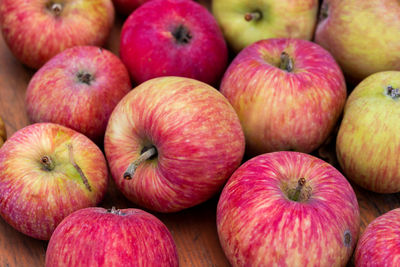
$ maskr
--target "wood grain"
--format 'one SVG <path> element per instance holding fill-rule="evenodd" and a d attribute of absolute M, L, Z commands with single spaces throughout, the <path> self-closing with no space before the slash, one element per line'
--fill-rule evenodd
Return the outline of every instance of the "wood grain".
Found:
<path fill-rule="evenodd" d="M 218 196 L 198 206 L 173 214 L 154 214 L 165 223 L 172 233 L 177 245 L 181 266 L 216 266 L 221 267 L 229 265 L 219 244 L 215 223 L 216 217 L 215 213 Z M 18 130 L 29 124 L 26 114 L 24 100 L 26 87 L 34 72 L 20 64 L 10 52 L 1 37 L 0 42 L 0 116 L 4 119 L 8 136 L 10 136 Z M 45 253 L 47 242 L 33 239 L 17 232 L 0 218 L 0 266 L 44 266 Z M 368 223 L 381 214 L 400 206 L 400 194 L 393 194 L 385 195 L 372 193 L 353 185 L 359 202 L 361 214 L 361 222 L 360 229 L 362 233 Z M 112 182 L 101 205 L 107 208 L 114 206 L 118 208 L 137 207 L 123 197 Z M 119 35 L 123 19 L 119 18 L 116 22 L 106 47 L 118 55 Z M 334 161 L 334 141 L 324 146 L 322 155 L 330 157 L 330 161 Z M 207 5 L 208 1 L 202 3 Z"/>

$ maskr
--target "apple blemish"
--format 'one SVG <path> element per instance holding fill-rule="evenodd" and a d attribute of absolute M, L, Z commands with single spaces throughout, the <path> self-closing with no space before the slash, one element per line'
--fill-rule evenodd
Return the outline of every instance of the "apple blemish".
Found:
<path fill-rule="evenodd" d="M 141 155 L 134 161 L 129 165 L 123 176 L 125 180 L 131 180 L 136 170 L 139 166 L 141 164 L 145 161 L 155 157 L 157 154 L 157 149 L 153 146 L 149 147 L 144 147 L 142 151 L 141 150 Z"/>
<path fill-rule="evenodd" d="M 390 97 L 395 100 L 399 98 L 400 96 L 400 89 L 398 88 L 394 88 L 394 87 L 390 85 L 385 88 L 385 95 L 389 96 Z"/>

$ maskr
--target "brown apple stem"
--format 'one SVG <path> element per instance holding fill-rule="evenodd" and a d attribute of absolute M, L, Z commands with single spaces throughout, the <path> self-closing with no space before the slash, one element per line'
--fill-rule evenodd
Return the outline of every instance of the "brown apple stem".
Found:
<path fill-rule="evenodd" d="M 283 51 L 281 54 L 280 60 L 281 60 L 279 68 L 288 72 L 294 71 L 293 70 L 293 66 L 294 68 L 293 60 L 289 55 L 287 52 Z"/>
<path fill-rule="evenodd" d="M 291 196 L 291 200 L 295 201 L 299 201 L 300 196 L 303 188 L 306 182 L 305 178 L 301 178 L 298 180 L 298 184 L 292 197 Z"/>
<path fill-rule="evenodd" d="M 262 16 L 260 12 L 259 11 L 255 11 L 253 12 L 249 12 L 245 14 L 244 19 L 249 22 L 252 21 L 256 21 L 260 20 Z"/>
<path fill-rule="evenodd" d="M 136 170 L 139 166 L 139 165 L 153 156 L 157 154 L 157 151 L 155 147 L 151 147 L 151 148 L 142 153 L 138 158 L 129 165 L 123 176 L 125 178 L 123 179 L 129 180 L 133 177 Z"/>
<path fill-rule="evenodd" d="M 69 156 L 69 160 L 70 162 L 79 174 L 84 184 L 88 191 L 92 191 L 89 183 L 87 178 L 78 164 L 75 162 L 73 154 L 73 148 L 72 144 L 68 144 Z"/>
<path fill-rule="evenodd" d="M 392 99 L 396 99 L 400 97 L 400 89 L 398 88 L 394 88 L 394 87 L 390 85 L 386 87 L 386 95 L 390 96 Z"/>
<path fill-rule="evenodd" d="M 61 3 L 53 3 L 50 5 L 50 9 L 52 13 L 56 16 L 59 16 L 61 14 L 63 7 Z"/>
<path fill-rule="evenodd" d="M 45 169 L 49 171 L 53 170 L 55 166 L 54 167 L 54 163 L 51 158 L 52 157 L 50 157 L 46 155 L 41 158 L 41 162 Z"/>

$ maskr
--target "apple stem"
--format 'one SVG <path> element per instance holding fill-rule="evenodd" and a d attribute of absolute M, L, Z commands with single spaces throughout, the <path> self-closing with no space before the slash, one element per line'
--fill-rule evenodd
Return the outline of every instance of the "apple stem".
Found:
<path fill-rule="evenodd" d="M 54 165 L 53 161 L 52 160 L 49 156 L 46 155 L 41 158 L 41 162 L 45 169 L 49 171 L 53 170 L 55 166 Z"/>
<path fill-rule="evenodd" d="M 293 70 L 294 64 L 292 59 L 287 52 L 283 51 L 280 58 L 281 60 L 279 68 L 288 72 L 294 71 Z"/>
<path fill-rule="evenodd" d="M 298 180 L 298 184 L 292 197 L 291 196 L 291 200 L 295 201 L 299 201 L 299 199 L 302 189 L 306 182 L 305 178 L 301 178 Z"/>
<path fill-rule="evenodd" d="M 260 20 L 262 16 L 261 13 L 262 12 L 256 11 L 252 12 L 250 12 L 245 14 L 244 19 L 249 22 L 253 20 L 256 21 Z"/>
<path fill-rule="evenodd" d="M 73 148 L 72 144 L 68 144 L 69 156 L 69 160 L 70 162 L 79 174 L 80 175 L 83 182 L 88 191 L 92 191 L 89 183 L 87 178 L 78 164 L 75 162 L 73 154 Z"/>
<path fill-rule="evenodd" d="M 129 165 L 123 176 L 125 178 L 123 179 L 129 180 L 133 177 L 136 170 L 139 166 L 139 165 L 153 156 L 157 154 L 157 151 L 155 147 L 151 147 L 140 155 L 136 160 Z"/>
<path fill-rule="evenodd" d="M 392 98 L 392 99 L 396 99 L 400 97 L 400 89 L 398 88 L 392 88 L 394 87 L 390 85 L 386 87 L 386 94 Z"/>

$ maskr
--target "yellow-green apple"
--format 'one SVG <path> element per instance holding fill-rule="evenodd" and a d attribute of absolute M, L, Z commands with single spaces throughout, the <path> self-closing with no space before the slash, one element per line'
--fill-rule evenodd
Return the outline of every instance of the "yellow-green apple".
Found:
<path fill-rule="evenodd" d="M 127 15 L 131 14 L 134 10 L 144 3 L 152 0 L 113 0 L 113 3 L 118 13 L 122 14 L 123 15 Z"/>
<path fill-rule="evenodd" d="M 110 118 L 105 135 L 105 151 L 112 175 L 118 187 L 127 198 L 141 206 L 160 212 L 175 212 L 195 205 L 205 201 L 218 192 L 229 177 L 240 164 L 244 153 L 244 135 L 238 118 L 234 110 L 226 99 L 217 90 L 206 84 L 192 79 L 180 77 L 159 77 L 143 83 L 127 94 L 115 108 Z"/>
<path fill-rule="evenodd" d="M 317 20 L 318 4 L 318 0 L 281 0 L 277 1 L 273 0 L 261 0 L 257 1 L 251 0 L 212 0 L 212 11 L 218 22 L 230 46 L 237 52 L 249 45 L 257 41 L 270 38 L 297 38 L 311 40 L 313 36 L 315 27 Z"/>
<path fill-rule="evenodd" d="M 213 16 L 206 8 L 195 2 L 186 0 L 153 0 L 142 5 L 131 14 L 125 22 L 122 29 L 120 48 L 120 57 L 127 67 L 134 81 L 141 83 L 152 78 L 163 76 L 181 76 L 196 79 L 209 84 L 216 84 L 226 69 L 228 53 L 224 38 Z"/>
<path fill-rule="evenodd" d="M 351 82 L 358 82 L 370 75 L 377 72 L 388 70 L 400 70 L 400 41 L 396 41 L 400 28 L 400 21 L 399 17 L 400 9 L 400 2 L 396 0 L 350 0 L 346 1 L 338 0 L 324 0 L 321 7 L 320 16 L 320 20 L 317 26 L 315 36 L 315 41 L 329 51 L 336 59 L 346 75 Z"/>
<path fill-rule="evenodd" d="M 397 162 L 400 141 L 397 137 L 400 130 L 400 123 L 399 119 L 400 113 L 400 71 L 386 71 L 371 75 L 362 81 L 351 93 L 345 105 L 343 119 L 341 123 L 337 137 L 336 146 L 337 157 L 345 175 L 359 185 L 371 191 L 382 193 L 389 193 L 400 192 L 400 166 Z"/>
<path fill-rule="evenodd" d="M 0 24 L 2 33 L 5 41 L 13 54 L 19 60 L 24 64 L 32 68 L 37 69 L 54 56 L 67 48 L 79 45 L 91 45 L 100 46 L 104 44 L 108 36 L 114 21 L 114 8 L 111 0 L 32 0 L 28 1 L 24 0 L 2 0 L 0 3 Z"/>
<path fill-rule="evenodd" d="M 378 267 L 383 266 L 400 266 L 400 248 L 399 244 L 400 240 L 400 208 L 397 208 L 386 213 L 377 218 L 368 225 L 364 232 L 360 237 L 355 252 L 355 267 L 370 266 Z"/>
<path fill-rule="evenodd" d="M 116 105 L 131 89 L 129 74 L 125 66 L 117 56 L 106 50 L 95 46 L 77 46 L 64 51 L 54 57 L 35 73 L 28 86 L 26 94 L 26 105 L 28 116 L 32 122 L 51 122 L 61 124 L 84 134 L 98 143 L 102 143 L 109 116 Z"/>
<path fill-rule="evenodd" d="M 8 139 L 0 150 L 0 214 L 3 219 L 20 232 L 37 239 L 48 240 L 57 225 L 68 215 L 74 211 L 83 208 L 97 205 L 104 195 L 107 186 L 108 172 L 105 159 L 101 151 L 90 139 L 79 133 L 63 126 L 51 123 L 37 123 L 26 127 L 18 131 Z"/>
<path fill-rule="evenodd" d="M 297 152 L 282 151 L 264 154 L 251 159 L 235 171 L 225 186 L 220 197 L 217 208 L 217 230 L 222 247 L 232 266 L 345 266 L 351 256 L 357 240 L 360 220 L 359 209 L 355 193 L 346 178 L 337 170 L 329 164 L 313 156 Z"/>
<path fill-rule="evenodd" d="M 178 261 L 178 255 L 174 241 L 168 229 L 159 219 L 147 212 L 137 209 L 123 209 L 119 210 L 114 208 L 108 210 L 98 207 L 92 207 L 76 211 L 64 219 L 55 230 L 49 242 L 46 252 L 45 267 L 68 266 L 156 266 L 175 267 L 179 266 Z"/>
<path fill-rule="evenodd" d="M 3 121 L 1 117 L 0 118 L 0 148 L 3 145 L 6 140 L 7 137 L 6 133 L 6 129 Z"/>
<path fill-rule="evenodd" d="M 249 154 L 258 154 L 281 150 L 292 150 L 309 153 L 319 147 L 331 132 L 342 111 L 346 97 L 346 87 L 343 75 L 339 67 L 331 55 L 321 47 L 309 41 L 298 39 L 283 39 L 264 40 L 254 43 L 240 52 L 228 68 L 222 80 L 220 90 L 228 99 L 238 114 L 246 137 L 246 143 Z"/>

